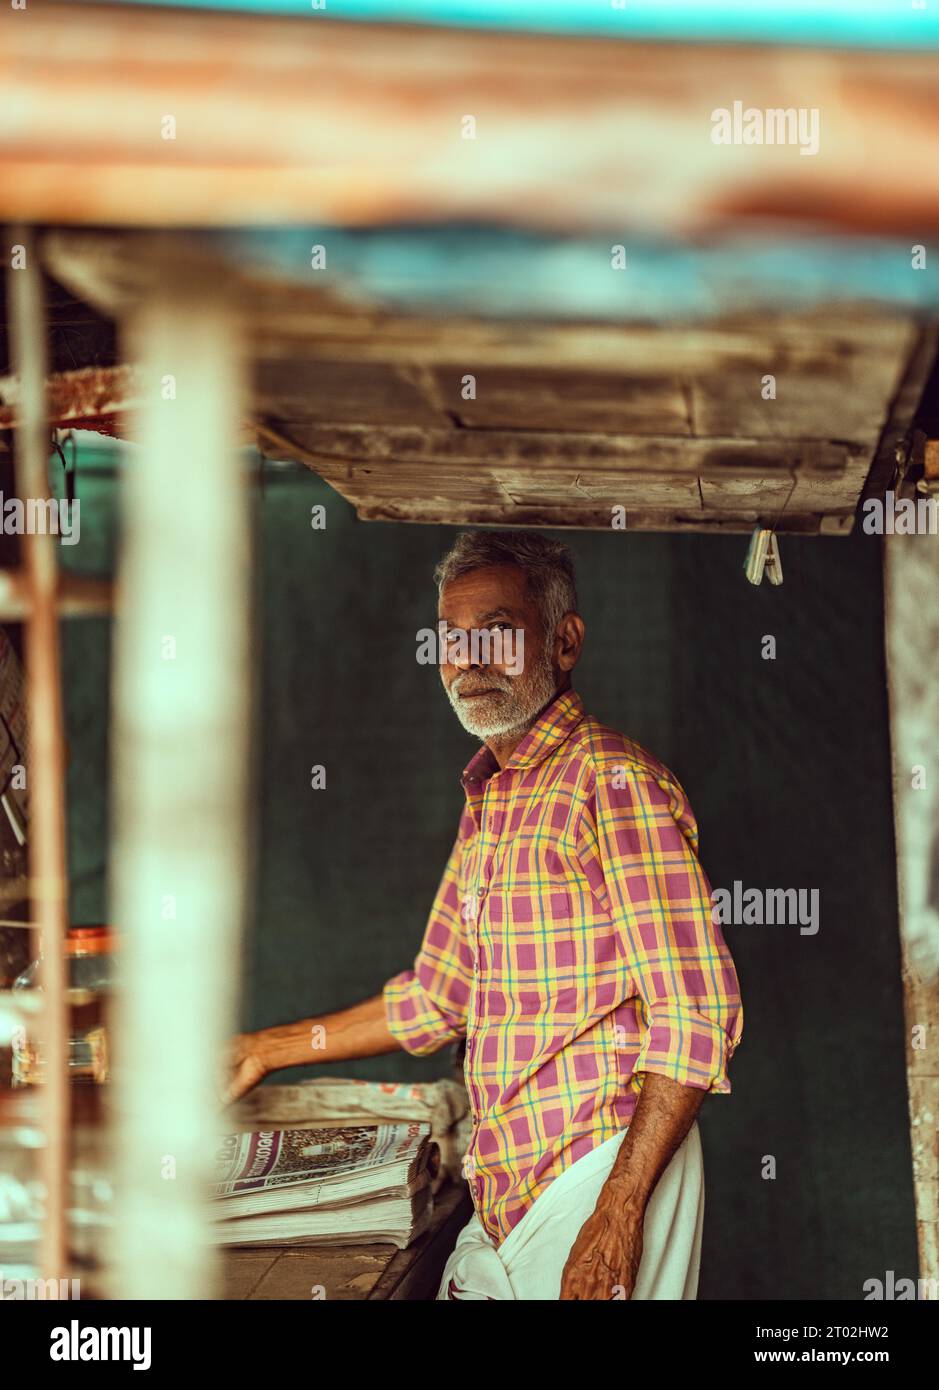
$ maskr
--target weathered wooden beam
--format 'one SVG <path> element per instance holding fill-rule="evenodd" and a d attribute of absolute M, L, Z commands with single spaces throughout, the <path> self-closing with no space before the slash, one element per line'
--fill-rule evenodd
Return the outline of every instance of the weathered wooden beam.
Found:
<path fill-rule="evenodd" d="M 365 426 L 296 426 L 283 447 L 285 454 L 292 441 L 297 458 L 310 463 L 331 480 L 349 477 L 351 467 L 374 464 L 376 484 L 384 476 L 391 485 L 400 485 L 409 469 L 427 482 L 430 468 L 434 476 L 473 479 L 471 469 L 496 472 L 519 469 L 547 475 L 559 468 L 598 472 L 682 475 L 724 474 L 737 471 L 750 474 L 754 479 L 773 474 L 787 475 L 794 469 L 835 477 L 860 454 L 859 446 L 816 440 L 775 440 L 725 437 L 710 438 L 558 432 Z"/>
<path fill-rule="evenodd" d="M 77 575 L 60 574 L 57 580 L 54 603 L 57 614 L 61 619 L 111 614 L 114 606 L 114 587 L 110 581 Z M 23 570 L 0 570 L 0 620 L 20 622 L 28 619 L 34 607 L 28 575 Z"/>
<path fill-rule="evenodd" d="M 611 373 L 633 378 L 710 379 L 738 371 L 750 373 L 757 384 L 764 373 L 810 377 L 836 370 L 852 379 L 866 361 L 904 358 L 910 349 L 911 313 L 859 305 L 830 305 L 800 312 L 765 311 L 704 322 L 623 323 L 554 318 L 535 321 L 458 313 L 403 312 L 366 299 L 338 272 L 312 283 L 280 274 L 262 275 L 223 250 L 178 233 L 169 249 L 165 238 L 148 232 L 135 235 L 71 230 L 46 234 L 43 255 L 53 274 L 75 294 L 105 314 L 119 316 L 131 306 L 159 294 L 176 257 L 201 268 L 206 278 L 225 279 L 250 322 L 254 358 L 265 365 L 266 381 L 282 368 L 296 376 L 302 364 L 389 364 L 411 372 L 419 366 L 432 372 L 438 389 L 447 394 L 463 375 L 484 370 Z"/>
<path fill-rule="evenodd" d="M 385 521 L 458 526 L 536 527 L 609 531 L 611 527 L 611 507 L 586 504 L 536 505 L 507 508 L 504 504 L 471 503 L 434 499 L 427 500 L 410 499 L 402 501 L 388 501 L 357 505 L 357 514 L 363 521 Z M 764 517 L 759 511 L 703 511 L 694 507 L 652 510 L 641 505 L 627 509 L 622 530 L 629 531 L 748 534 Z M 787 511 L 776 528 L 780 533 L 819 534 L 822 528 L 819 515 L 791 513 Z M 843 534 L 853 520 L 849 513 L 846 525 L 839 517 L 837 530 L 831 524 L 826 528 L 830 533 Z"/>
<path fill-rule="evenodd" d="M 824 516 L 826 534 L 847 534 L 851 529 L 854 503 L 868 460 L 860 446 L 803 441 L 707 440 L 475 430 L 445 430 L 308 427 L 289 440 L 264 423 L 258 427 L 259 445 L 273 457 L 297 459 L 315 470 L 355 506 L 361 519 L 407 520 L 453 524 L 561 525 L 607 529 L 613 524 L 614 508 L 627 509 L 626 529 L 750 529 L 759 521 L 770 520 L 784 531 L 817 532 Z"/>
<path fill-rule="evenodd" d="M 53 265 L 72 290 L 114 314 L 158 297 L 179 256 L 209 279 L 222 277 L 242 307 L 259 361 L 255 384 L 258 438 L 270 456 L 302 460 L 338 489 L 365 516 L 394 505 L 402 516 L 430 499 L 454 515 L 460 508 L 502 509 L 520 525 L 523 510 L 541 504 L 568 506 L 572 523 L 599 505 L 625 505 L 668 517 L 680 506 L 684 526 L 695 513 L 709 526 L 711 515 L 776 516 L 783 503 L 794 518 L 825 517 L 825 533 L 844 534 L 866 478 L 884 420 L 891 408 L 898 428 L 909 428 L 912 386 L 898 392 L 896 383 L 921 381 L 932 325 L 920 331 L 908 314 L 846 307 L 808 313 L 756 315 L 705 324 L 664 326 L 510 321 L 388 312 L 359 303 L 338 282 L 331 290 L 290 283 L 237 266 L 220 248 L 178 239 L 59 232 L 45 242 Z M 765 376 L 774 376 L 775 399 L 763 399 Z"/>
<path fill-rule="evenodd" d="M 783 364 L 775 369 L 724 371 L 693 379 L 689 385 L 695 432 L 702 435 L 740 435 L 766 439 L 820 439 L 856 442 L 872 450 L 882 430 L 900 378 L 904 374 L 918 338 L 917 326 L 910 321 L 899 334 L 892 348 L 872 353 L 862 338 L 849 354 L 832 354 L 823 370 L 800 371 Z M 761 385 L 767 375 L 772 376 L 772 399 L 765 399 Z"/>
<path fill-rule="evenodd" d="M 48 419 L 52 426 L 78 428 L 90 421 L 120 420 L 123 415 L 132 413 L 139 403 L 140 386 L 131 368 L 125 364 L 111 367 L 87 367 L 50 375 L 46 388 Z M 0 430 L 12 428 L 16 424 L 21 400 L 21 387 L 16 375 L 0 378 Z"/>
<path fill-rule="evenodd" d="M 939 1280 L 939 603 L 939 537 L 927 534 L 887 536 L 885 544 L 885 627 L 893 756 L 904 1005 L 907 1039 L 907 1065 L 918 1240 L 921 1278 Z"/>
<path fill-rule="evenodd" d="M 122 932 L 122 990 L 116 1005 L 114 1132 L 117 1196 L 108 1289 L 111 1298 L 211 1298 L 216 1267 L 205 1200 L 219 1122 L 217 1058 L 234 1025 L 234 1000 L 245 897 L 250 582 L 247 486 L 238 460 L 236 426 L 244 407 L 242 324 L 222 292 L 179 263 L 163 294 L 133 314 L 126 331 L 127 354 L 153 388 L 144 393 L 140 417 L 144 456 L 123 480 L 122 619 L 116 634 L 114 696 L 114 914 Z M 171 400 L 158 389 L 169 373 L 179 386 Z"/>
<path fill-rule="evenodd" d="M 689 435 L 693 432 L 688 390 L 680 377 L 625 373 L 612 366 L 587 373 L 546 368 L 520 368 L 513 370 L 489 367 L 473 376 L 471 398 L 466 399 L 465 374 L 437 370 L 432 375 L 435 401 L 463 428 L 626 434 Z M 285 410 L 280 410 L 281 418 L 290 418 Z M 702 431 L 722 434 L 736 431 Z"/>
<path fill-rule="evenodd" d="M 330 222 L 351 225 L 444 219 L 517 223 L 520 208 L 529 226 L 626 228 L 685 233 L 745 219 L 796 218 L 856 229 L 932 232 L 939 226 L 939 88 L 936 57 L 931 53 L 778 51 L 744 46 L 651 45 L 556 36 L 329 22 L 319 14 L 300 19 L 46 2 L 28 12 L 0 9 L 0 122 L 6 134 L 0 166 L 0 214 L 40 222 L 178 226 Z M 813 107 L 822 112 L 819 153 L 803 159 L 795 146 L 714 145 L 710 113 L 737 100 L 759 109 Z"/>
<path fill-rule="evenodd" d="M 886 492 L 894 488 L 905 473 L 910 462 L 914 439 L 914 423 L 924 390 L 936 366 L 939 349 L 939 325 L 932 321 L 920 326 L 913 349 L 900 372 L 873 458 L 858 499 L 858 514 L 862 514 L 866 502 L 871 499 L 883 500 Z"/>
<path fill-rule="evenodd" d="M 54 541 L 48 533 L 32 533 L 22 537 L 23 573 L 29 604 L 25 635 L 25 664 L 30 743 L 29 775 L 31 816 L 28 840 L 34 958 L 41 960 L 39 980 L 43 1001 L 39 1033 L 46 1061 L 41 1112 L 45 1139 L 41 1162 L 44 1202 L 40 1263 L 43 1278 L 57 1280 L 69 1277 L 66 1227 L 69 1102 L 67 1082 L 67 1013 L 64 952 L 68 918 L 67 858 L 65 832 L 65 749 L 56 594 L 58 582 Z M 15 474 L 17 493 L 23 500 L 48 497 L 45 318 L 39 256 L 35 235 L 27 228 L 10 228 L 9 243 L 22 248 L 23 264 L 8 270 L 13 356 L 21 388 L 20 416 L 15 443 Z"/>
<path fill-rule="evenodd" d="M 772 522 L 785 512 L 803 513 L 810 512 L 822 515 L 840 515 L 850 519 L 853 493 L 844 475 L 834 478 L 802 472 L 787 476 L 767 476 L 762 478 L 732 477 L 719 478 L 702 476 L 699 481 L 704 510 L 742 510 L 751 513 L 755 511 Z"/>

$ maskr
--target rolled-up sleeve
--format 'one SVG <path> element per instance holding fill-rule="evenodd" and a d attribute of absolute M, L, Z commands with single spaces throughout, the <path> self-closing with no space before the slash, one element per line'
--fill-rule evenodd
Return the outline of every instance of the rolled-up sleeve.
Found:
<path fill-rule="evenodd" d="M 466 934 L 459 888 L 461 840 L 458 835 L 443 874 L 413 968 L 394 977 L 384 986 L 383 997 L 388 1028 L 404 1050 L 417 1055 L 433 1053 L 448 1043 L 465 1036 L 468 1006 L 473 977 L 473 951 Z"/>
<path fill-rule="evenodd" d="M 710 887 L 697 856 L 697 827 L 681 786 L 664 775 L 660 777 L 642 767 L 619 766 L 598 771 L 595 802 L 596 842 L 610 912 L 628 957 L 630 971 L 642 1004 L 646 1027 L 634 1071 L 664 1075 L 682 1084 L 718 1093 L 729 1093 L 728 1063 L 742 1035 L 742 1008 L 737 973 L 719 926 L 713 922 Z"/>

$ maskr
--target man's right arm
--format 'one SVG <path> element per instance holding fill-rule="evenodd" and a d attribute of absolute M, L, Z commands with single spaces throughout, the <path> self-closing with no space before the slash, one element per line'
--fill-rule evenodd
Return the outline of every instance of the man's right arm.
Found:
<path fill-rule="evenodd" d="M 338 1012 L 236 1036 L 228 1045 L 226 1060 L 228 1071 L 224 1102 L 232 1103 L 277 1069 L 314 1063 L 333 1063 L 390 1052 L 400 1048 L 417 1056 L 430 1053 L 465 1034 L 466 1015 L 473 973 L 472 949 L 467 940 L 459 891 L 460 839 L 458 835 L 445 868 L 414 967 L 388 981 L 381 994 Z"/>
<path fill-rule="evenodd" d="M 236 1036 L 230 1041 L 226 1060 L 230 1073 L 224 1099 L 226 1105 L 236 1100 L 272 1072 L 284 1068 L 326 1062 L 331 1063 L 382 1054 L 398 1049 L 402 1045 L 388 1028 L 383 995 L 379 995 L 337 1012 Z"/>

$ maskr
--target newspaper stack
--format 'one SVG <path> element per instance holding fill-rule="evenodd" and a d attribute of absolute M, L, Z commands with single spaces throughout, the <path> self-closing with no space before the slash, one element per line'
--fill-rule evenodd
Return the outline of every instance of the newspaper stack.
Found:
<path fill-rule="evenodd" d="M 424 1122 L 251 1131 L 227 1135 L 217 1156 L 217 1179 L 213 1186 L 214 1238 L 218 1244 L 237 1246 L 266 1245 L 330 1246 L 365 1243 L 388 1243 L 404 1249 L 429 1225 L 432 1209 L 431 1183 L 439 1166 L 439 1152 Z"/>
<path fill-rule="evenodd" d="M 386 1083 L 339 1077 L 319 1077 L 296 1084 L 263 1084 L 242 1098 L 231 1111 L 233 1129 L 262 1130 L 403 1122 L 420 1122 L 429 1126 L 431 1138 L 440 1149 L 440 1169 L 432 1184 L 435 1193 L 445 1180 L 461 1181 L 464 1155 L 468 1148 L 471 1125 L 468 1098 L 464 1085 L 448 1079 L 416 1083 Z"/>

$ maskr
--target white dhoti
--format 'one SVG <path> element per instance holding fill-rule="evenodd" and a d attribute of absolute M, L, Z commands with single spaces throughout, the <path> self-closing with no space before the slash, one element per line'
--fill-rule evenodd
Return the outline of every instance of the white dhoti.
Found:
<path fill-rule="evenodd" d="M 562 1274 L 569 1253 L 583 1225 L 594 1210 L 600 1191 L 614 1164 L 625 1131 L 587 1153 L 551 1182 L 498 1247 L 485 1231 L 476 1213 L 461 1233 L 444 1270 L 437 1300 L 559 1300 Z M 698 1127 L 696 1122 L 661 1176 L 646 1209 L 642 1258 L 632 1299 L 637 1300 L 693 1300 L 697 1293 L 704 1205 L 703 1161 Z"/>

